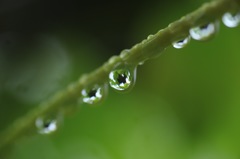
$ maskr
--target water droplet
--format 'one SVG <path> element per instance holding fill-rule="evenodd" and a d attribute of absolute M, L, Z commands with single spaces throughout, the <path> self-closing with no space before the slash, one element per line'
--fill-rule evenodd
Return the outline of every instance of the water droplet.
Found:
<path fill-rule="evenodd" d="M 240 22 L 240 12 L 236 14 L 235 15 L 228 12 L 226 13 L 222 16 L 222 21 L 224 24 L 226 26 L 230 28 L 233 28 L 238 26 Z"/>
<path fill-rule="evenodd" d="M 109 76 L 109 80 L 110 86 L 116 90 L 121 91 L 126 91 L 131 89 L 135 83 L 136 75 L 136 67 L 129 67 L 125 66 L 123 67 L 119 67 L 110 72 Z"/>
<path fill-rule="evenodd" d="M 53 118 L 48 118 L 40 117 L 36 119 L 35 124 L 37 128 L 39 133 L 42 134 L 48 134 L 52 133 L 56 131 L 58 127 L 58 120 Z"/>
<path fill-rule="evenodd" d="M 102 86 L 96 85 L 89 89 L 90 88 L 83 89 L 82 92 L 81 91 L 83 97 L 82 100 L 84 103 L 93 104 L 100 102 L 103 98 L 104 94 L 107 94 L 107 86 L 106 84 Z"/>
<path fill-rule="evenodd" d="M 192 38 L 196 40 L 203 41 L 207 40 L 213 37 L 213 35 L 217 32 L 218 28 L 218 24 L 217 22 L 215 23 L 208 23 L 208 24 L 196 27 L 190 29 L 189 32 Z"/>
<path fill-rule="evenodd" d="M 189 36 L 181 40 L 179 40 L 177 41 L 172 43 L 173 47 L 179 49 L 183 48 L 184 47 L 189 43 L 191 38 L 189 37 L 191 36 Z"/>

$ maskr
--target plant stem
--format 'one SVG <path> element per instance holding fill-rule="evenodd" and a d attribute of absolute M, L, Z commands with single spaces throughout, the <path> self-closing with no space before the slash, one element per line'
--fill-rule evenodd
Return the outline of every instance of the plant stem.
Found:
<path fill-rule="evenodd" d="M 37 117 L 54 112 L 63 107 L 67 103 L 75 101 L 80 97 L 81 90 L 90 85 L 97 84 L 102 84 L 107 81 L 109 72 L 119 63 L 127 63 L 137 65 L 141 62 L 152 58 L 160 55 L 163 50 L 167 47 L 172 44 L 173 41 L 178 40 L 183 37 L 187 37 L 189 34 L 189 28 L 214 21 L 220 18 L 226 12 L 234 12 L 240 10 L 240 0 L 216 0 L 205 4 L 195 11 L 172 23 L 167 27 L 159 31 L 154 35 L 134 46 L 128 51 L 124 51 L 118 56 L 113 56 L 105 63 L 100 67 L 91 73 L 81 76 L 79 80 L 75 82 L 70 84 L 67 88 L 57 93 L 52 97 L 48 100 L 43 102 L 37 107 L 31 111 L 21 118 L 16 120 L 12 125 L 1 134 L 0 141 L 0 151 L 9 146 L 15 141 L 29 131 L 34 129 L 34 124 Z"/>

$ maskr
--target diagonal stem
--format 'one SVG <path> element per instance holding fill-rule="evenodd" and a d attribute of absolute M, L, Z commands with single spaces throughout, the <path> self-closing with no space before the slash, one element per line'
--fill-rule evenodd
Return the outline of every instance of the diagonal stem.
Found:
<path fill-rule="evenodd" d="M 204 4 L 198 9 L 191 13 L 172 23 L 167 27 L 159 31 L 154 35 L 132 47 L 130 50 L 126 50 L 122 51 L 120 55 L 111 57 L 108 61 L 94 71 L 88 74 L 81 76 L 79 80 L 75 82 L 70 84 L 67 88 L 57 93 L 52 97 L 50 99 L 39 104 L 39 106 L 34 109 L 21 118 L 16 120 L 12 125 L 3 132 L 0 137 L 0 153 L 7 147 L 30 130 L 34 129 L 34 123 L 37 117 L 54 112 L 63 107 L 67 103 L 75 101 L 80 97 L 80 93 L 83 88 L 89 85 L 92 85 L 96 83 L 101 84 L 105 83 L 107 80 L 109 72 L 114 68 L 116 64 L 123 63 L 127 63 L 131 64 L 136 65 L 143 61 L 147 60 L 160 55 L 163 50 L 180 37 L 185 37 L 189 35 L 189 29 L 192 27 L 214 21 L 220 18 L 226 12 L 234 12 L 240 10 L 240 0 L 217 0 Z"/>

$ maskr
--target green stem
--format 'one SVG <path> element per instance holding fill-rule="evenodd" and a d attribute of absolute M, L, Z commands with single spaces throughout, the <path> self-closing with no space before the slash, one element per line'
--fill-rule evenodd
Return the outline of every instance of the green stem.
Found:
<path fill-rule="evenodd" d="M 128 51 L 124 51 L 118 56 L 111 57 L 107 62 L 97 69 L 91 73 L 84 75 L 77 81 L 69 85 L 66 89 L 56 93 L 54 96 L 47 101 L 42 102 L 38 107 L 31 111 L 21 118 L 17 120 L 7 129 L 1 134 L 0 141 L 0 151 L 9 146 L 16 140 L 34 128 L 34 123 L 37 117 L 56 111 L 62 107 L 63 105 L 72 101 L 76 101 L 80 96 L 80 93 L 83 88 L 89 85 L 92 85 L 96 83 L 101 84 L 107 81 L 109 72 L 119 63 L 127 63 L 136 65 L 140 62 L 144 61 L 157 56 L 167 47 L 174 41 L 181 37 L 185 37 L 189 35 L 189 28 L 206 23 L 214 21 L 220 18 L 226 12 L 232 12 L 239 11 L 240 7 L 240 0 L 216 0 L 202 5 L 200 8 L 193 12 L 170 24 L 167 28 L 161 30 L 154 35 L 134 46 Z"/>

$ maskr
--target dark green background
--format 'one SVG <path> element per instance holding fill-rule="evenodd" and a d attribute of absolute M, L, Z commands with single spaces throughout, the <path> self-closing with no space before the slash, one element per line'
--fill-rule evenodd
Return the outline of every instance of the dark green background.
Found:
<path fill-rule="evenodd" d="M 142 66 L 138 66 L 137 82 L 133 90 L 127 94 L 119 94 L 111 89 L 107 98 L 102 104 L 94 108 L 84 104 L 81 110 L 65 118 L 64 122 L 56 133 L 49 136 L 31 135 L 18 141 L 9 155 L 10 159 L 76 159 L 191 159 L 240 159 L 240 128 L 239 124 L 240 118 L 240 83 L 239 28 L 229 29 L 221 24 L 219 33 L 211 41 L 205 42 L 192 41 L 186 48 L 179 50 L 169 47 L 159 58 L 148 61 Z M 23 115 L 43 100 L 51 96 L 54 92 L 63 88 L 70 82 L 77 80 L 80 75 L 91 71 L 98 67 L 112 55 L 117 55 L 123 49 L 129 48 L 144 39 L 150 34 L 156 33 L 160 29 L 166 27 L 169 23 L 198 8 L 205 1 L 153 1 L 106 2 L 100 1 L 96 2 L 92 1 L 83 2 L 77 1 L 56 1 L 5 0 L 0 2 L 0 73 L 0 131 L 5 128 L 18 117 Z"/>

